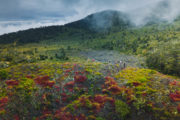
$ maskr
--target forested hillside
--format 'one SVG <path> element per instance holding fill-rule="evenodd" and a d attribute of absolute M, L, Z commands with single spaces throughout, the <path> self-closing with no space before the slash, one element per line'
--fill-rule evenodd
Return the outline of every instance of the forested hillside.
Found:
<path fill-rule="evenodd" d="M 83 19 L 72 23 L 67 24 L 63 26 L 57 26 L 45 27 L 34 29 L 27 30 L 14 33 L 7 34 L 0 36 L 0 43 L 3 44 L 12 43 L 16 42 L 18 44 L 37 43 L 45 41 L 49 41 L 49 43 L 56 42 L 68 43 L 75 42 L 78 46 L 82 46 L 85 48 L 101 49 L 114 50 L 125 53 L 146 56 L 147 60 L 147 65 L 151 68 L 157 69 L 166 74 L 171 74 L 180 75 L 180 65 L 179 61 L 180 51 L 179 53 L 180 45 L 180 20 L 178 19 L 172 23 L 164 22 L 164 21 L 156 23 L 149 23 L 144 26 L 136 26 L 130 21 L 126 15 L 120 12 L 116 11 L 105 11 L 90 15 Z M 96 22 L 100 20 L 102 22 Z"/>
<path fill-rule="evenodd" d="M 82 39 L 86 39 L 90 36 L 94 37 L 96 34 L 111 31 L 112 27 L 114 29 L 122 30 L 132 26 L 132 24 L 126 15 L 120 12 L 116 11 L 103 11 L 103 12 L 92 14 L 81 20 L 70 23 L 63 26 L 56 26 L 44 27 L 22 31 L 7 34 L 0 36 L 0 43 L 12 43 L 15 41 L 19 42 L 20 43 L 28 43 L 39 42 L 45 40 L 50 40 L 54 39 L 59 36 L 59 37 L 64 36 L 68 37 L 68 39 L 70 39 L 74 37 L 73 35 L 75 34 Z M 100 21 L 99 23 L 97 22 Z"/>

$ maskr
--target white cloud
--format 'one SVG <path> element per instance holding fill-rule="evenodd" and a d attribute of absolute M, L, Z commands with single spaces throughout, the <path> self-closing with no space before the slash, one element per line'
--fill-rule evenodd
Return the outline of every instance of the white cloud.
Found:
<path fill-rule="evenodd" d="M 180 6 L 179 8 L 180 0 L 12 0 L 14 1 L 8 0 L 0 0 L 0 21 L 1 19 L 0 26 L 0 34 L 8 33 L 26 29 L 39 27 L 41 26 L 60 25 L 73 21 L 80 19 L 92 13 L 98 12 L 100 11 L 109 9 L 118 10 L 128 13 L 131 17 L 132 19 L 137 25 L 142 24 L 146 21 L 143 20 L 148 16 L 153 14 L 167 20 L 171 21 L 179 15 L 180 11 Z M 167 3 L 169 7 L 165 8 L 160 8 L 156 6 L 162 2 Z M 56 18 L 56 20 L 53 19 Z"/>
<path fill-rule="evenodd" d="M 12 21 L 0 22 L 0 35 L 11 32 L 17 32 L 15 31 L 25 30 L 31 28 L 35 28 L 45 26 L 60 25 L 62 25 L 68 22 L 66 20 L 62 20 L 56 21 L 57 20 L 53 21 L 51 20 L 47 20 L 45 21 Z"/>

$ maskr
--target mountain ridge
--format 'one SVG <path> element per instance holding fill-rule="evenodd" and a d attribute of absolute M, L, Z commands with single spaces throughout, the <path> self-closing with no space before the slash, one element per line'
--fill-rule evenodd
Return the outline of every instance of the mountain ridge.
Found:
<path fill-rule="evenodd" d="M 88 39 L 92 36 L 96 36 L 93 34 L 102 34 L 112 32 L 117 32 L 125 30 L 131 28 L 139 28 L 132 20 L 128 14 L 119 11 L 113 10 L 106 10 L 104 11 L 99 12 L 92 14 L 91 14 L 84 18 L 64 25 L 58 25 L 43 27 L 37 28 L 33 28 L 26 30 L 0 35 L 0 44 L 7 44 L 15 42 L 22 43 L 27 43 L 40 42 L 44 40 L 56 40 L 54 39 L 59 38 L 62 36 L 66 35 L 66 38 L 70 37 L 74 37 L 71 35 L 78 34 L 81 36 L 87 36 Z M 140 27 L 142 27 L 149 25 L 157 25 L 161 23 L 165 23 L 166 21 L 160 19 L 156 16 L 151 16 L 147 17 L 145 25 L 141 26 Z M 174 19 L 177 21 L 180 19 Z"/>
<path fill-rule="evenodd" d="M 133 26 L 128 17 L 128 16 L 121 12 L 113 10 L 108 10 L 100 12 L 92 14 L 91 14 L 84 18 L 77 21 L 72 22 L 64 25 L 57 25 L 45 27 L 36 28 L 32 28 L 27 30 L 24 30 L 16 32 L 5 34 L 0 36 L 0 43 L 6 44 L 8 43 L 12 43 L 15 41 L 17 41 L 21 43 L 25 43 L 38 42 L 44 39 L 45 40 L 50 39 L 67 32 L 68 31 L 75 30 L 76 32 L 83 31 L 87 32 L 88 34 L 97 33 L 101 32 L 100 33 L 108 31 L 112 28 L 115 27 L 120 30 L 128 28 Z"/>

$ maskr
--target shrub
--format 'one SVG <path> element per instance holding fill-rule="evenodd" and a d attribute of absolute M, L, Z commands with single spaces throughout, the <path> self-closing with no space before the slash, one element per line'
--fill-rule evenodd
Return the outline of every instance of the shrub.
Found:
<path fill-rule="evenodd" d="M 67 50 L 72 50 L 71 46 L 67 46 Z"/>
<path fill-rule="evenodd" d="M 115 103 L 115 110 L 118 116 L 116 116 L 120 119 L 125 119 L 130 112 L 129 109 L 130 109 L 128 105 L 124 102 L 120 100 L 116 100 Z"/>
<path fill-rule="evenodd" d="M 60 50 L 59 54 L 56 53 L 55 56 L 57 59 L 66 60 L 68 60 L 69 59 L 66 54 L 65 50 L 63 48 L 61 49 Z"/>
<path fill-rule="evenodd" d="M 179 60 L 180 58 L 180 54 L 179 50 L 180 42 L 171 43 L 165 44 L 165 45 L 158 48 L 155 49 L 157 50 L 151 51 L 147 54 L 147 57 L 146 62 L 149 68 L 155 69 L 166 74 L 168 74 L 180 76 L 180 64 Z"/>
<path fill-rule="evenodd" d="M 40 60 L 44 60 L 48 59 L 48 56 L 44 55 L 40 55 L 39 58 L 40 56 Z"/>
<path fill-rule="evenodd" d="M 8 75 L 7 71 L 3 70 L 0 70 L 0 79 L 5 79 L 9 76 Z"/>
<path fill-rule="evenodd" d="M 96 120 L 106 120 L 101 117 L 97 117 Z"/>

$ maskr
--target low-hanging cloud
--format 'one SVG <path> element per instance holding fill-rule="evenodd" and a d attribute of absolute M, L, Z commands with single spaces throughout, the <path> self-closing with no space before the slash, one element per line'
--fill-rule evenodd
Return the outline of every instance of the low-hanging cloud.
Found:
<path fill-rule="evenodd" d="M 40 27 L 41 26 L 60 25 L 80 19 L 92 13 L 110 9 L 115 10 L 121 11 L 129 15 L 132 21 L 137 25 L 142 25 L 146 23 L 148 18 L 152 16 L 168 21 L 172 21 L 179 15 L 180 11 L 179 4 L 180 4 L 180 0 L 148 0 L 150 1 L 144 0 L 0 0 L 0 34 L 2 34 L 30 28 Z"/>

